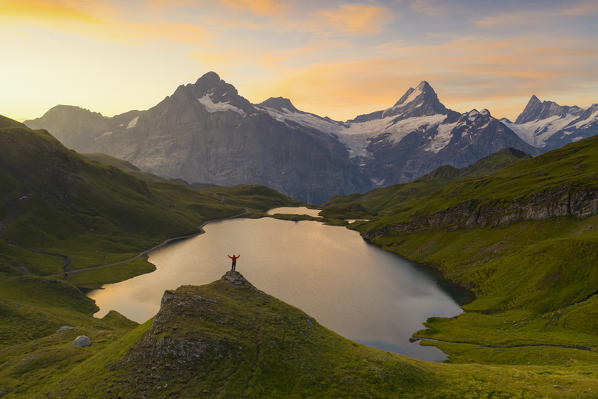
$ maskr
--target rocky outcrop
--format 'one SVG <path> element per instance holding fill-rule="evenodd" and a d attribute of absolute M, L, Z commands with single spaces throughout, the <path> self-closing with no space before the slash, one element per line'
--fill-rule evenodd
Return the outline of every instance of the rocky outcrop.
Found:
<path fill-rule="evenodd" d="M 73 341 L 72 345 L 75 346 L 82 347 L 86 347 L 91 345 L 91 341 L 89 337 L 85 335 L 80 335 Z"/>
<path fill-rule="evenodd" d="M 165 292 L 161 301 L 161 307 L 150 328 L 135 349 L 131 352 L 126 361 L 151 366 L 167 366 L 176 369 L 186 369 L 194 364 L 199 367 L 201 362 L 210 359 L 230 358 L 238 353 L 239 347 L 225 337 L 207 333 L 199 329 L 190 329 L 185 322 L 200 323 L 212 323 L 216 325 L 224 325 L 231 321 L 220 310 L 223 305 L 218 299 L 203 294 L 200 288 L 195 286 L 182 286 L 175 290 L 169 290 Z M 259 292 L 237 271 L 228 271 L 219 282 L 239 289 Z"/>
<path fill-rule="evenodd" d="M 567 216 L 579 218 L 586 218 L 598 214 L 598 189 L 589 189 L 565 185 L 544 191 L 508 202 L 503 201 L 482 203 L 475 200 L 466 201 L 456 206 L 434 214 L 426 216 L 415 217 L 412 221 L 389 226 L 377 231 L 371 231 L 365 235 L 369 239 L 385 233 L 405 233 L 424 230 L 432 228 L 443 228 L 451 230 L 463 228 L 490 227 L 505 226 L 517 222 L 527 220 L 544 220 L 549 218 Z"/>

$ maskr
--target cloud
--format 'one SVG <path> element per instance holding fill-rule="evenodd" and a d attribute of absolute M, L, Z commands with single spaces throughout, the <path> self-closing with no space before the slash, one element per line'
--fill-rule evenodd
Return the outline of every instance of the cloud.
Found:
<path fill-rule="evenodd" d="M 196 0 L 148 0 L 148 6 L 157 9 L 172 8 L 190 6 L 197 4 Z"/>
<path fill-rule="evenodd" d="M 389 8 L 378 6 L 354 4 L 343 4 L 335 9 L 320 10 L 315 13 L 323 19 L 324 24 L 320 25 L 329 24 L 339 30 L 352 33 L 376 33 L 380 31 L 382 27 L 389 22 L 392 12 Z"/>
<path fill-rule="evenodd" d="M 410 3 L 410 8 L 416 12 L 430 16 L 438 16 L 442 15 L 446 12 L 446 8 L 441 0 L 411 0 Z"/>
<path fill-rule="evenodd" d="M 137 22 L 117 10 L 101 3 L 91 2 L 81 2 L 62 0 L 34 0 L 28 1 L 9 0 L 0 2 L 0 18 L 6 18 L 6 23 L 21 24 L 30 22 L 35 27 L 43 26 L 70 33 L 121 42 L 137 42 L 156 39 L 163 39 L 186 43 L 199 43 L 211 36 L 206 29 L 199 25 L 176 22 L 171 22 L 158 18 L 154 18 Z"/>
<path fill-rule="evenodd" d="M 591 2 L 569 3 L 565 8 L 543 8 L 535 10 L 508 12 L 491 15 L 481 18 L 475 21 L 476 25 L 483 28 L 488 28 L 501 27 L 515 25 L 527 25 L 540 22 L 545 22 L 550 19 L 561 19 L 565 16 L 573 17 L 598 15 L 598 2 Z"/>
<path fill-rule="evenodd" d="M 260 87 L 253 87 L 252 92 L 256 98 L 280 95 L 292 98 L 297 106 L 309 111 L 321 112 L 325 110 L 340 119 L 348 119 L 360 113 L 381 109 L 392 105 L 406 90 L 422 80 L 429 80 L 445 104 L 459 111 L 466 111 L 472 108 L 489 108 L 498 116 L 514 117 L 532 93 L 552 98 L 560 93 L 573 93 L 585 90 L 588 82 L 597 82 L 598 72 L 594 66 L 598 60 L 598 49 L 591 46 L 592 40 L 563 39 L 551 41 L 550 46 L 545 45 L 542 37 L 528 37 L 509 40 L 470 37 L 455 39 L 442 45 L 408 46 L 398 45 L 393 54 L 352 61 L 325 62 L 290 71 L 275 82 L 260 82 Z"/>
<path fill-rule="evenodd" d="M 219 0 L 219 2 L 231 8 L 244 11 L 249 11 L 257 15 L 268 15 L 268 16 L 280 14 L 286 10 L 286 5 L 278 0 Z"/>
<path fill-rule="evenodd" d="M 71 3 L 66 1 L 50 0 L 31 0 L 27 1 L 17 0 L 5 0 L 0 3 L 0 15 L 6 17 L 46 19 L 75 20 L 88 23 L 97 23 L 101 21 L 97 17 L 78 8 Z"/>
<path fill-rule="evenodd" d="M 537 11 L 529 11 L 509 12 L 486 16 L 476 20 L 475 23 L 478 27 L 486 28 L 490 28 L 514 25 L 527 24 L 531 21 L 540 21 L 555 16 L 554 12 L 549 10 L 541 10 Z"/>

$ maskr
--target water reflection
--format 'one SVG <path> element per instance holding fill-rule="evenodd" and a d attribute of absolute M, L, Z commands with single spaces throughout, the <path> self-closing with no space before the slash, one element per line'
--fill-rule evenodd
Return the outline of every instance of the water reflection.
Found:
<path fill-rule="evenodd" d="M 268 215 L 283 214 L 289 214 L 306 215 L 315 217 L 319 217 L 320 209 L 312 209 L 304 207 L 281 207 L 277 208 L 270 209 L 267 213 Z"/>
<path fill-rule="evenodd" d="M 220 278 L 229 267 L 230 261 L 225 254 L 241 253 L 236 269 L 258 288 L 305 311 L 325 326 L 351 339 L 386 350 L 396 351 L 418 359 L 442 361 L 447 356 L 435 347 L 426 347 L 407 341 L 412 334 L 423 327 L 422 323 L 431 316 L 451 317 L 461 312 L 459 306 L 429 273 L 396 256 L 367 243 L 355 232 L 342 227 L 327 226 L 313 221 L 290 222 L 268 218 L 258 219 L 233 219 L 206 225 L 205 234 L 169 246 L 151 253 L 149 260 L 157 266 L 157 271 L 115 284 L 111 284 L 89 294 L 101 309 L 97 316 L 101 316 L 113 309 L 138 322 L 143 322 L 157 313 L 163 290 L 174 289 L 183 284 L 205 284 Z"/>

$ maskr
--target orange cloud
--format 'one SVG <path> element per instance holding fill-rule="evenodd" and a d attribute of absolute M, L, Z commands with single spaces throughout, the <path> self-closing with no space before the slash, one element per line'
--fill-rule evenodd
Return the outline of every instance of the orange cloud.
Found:
<path fill-rule="evenodd" d="M 317 15 L 324 19 L 325 22 L 333 25 L 336 29 L 352 33 L 376 33 L 380 31 L 382 26 L 388 22 L 391 14 L 391 10 L 385 7 L 354 4 L 342 4 L 339 8 L 332 10 L 321 10 L 317 12 Z"/>
<path fill-rule="evenodd" d="M 97 23 L 101 21 L 98 18 L 90 14 L 85 12 L 66 1 L 50 0 L 31 0 L 27 1 L 19 0 L 5 0 L 0 3 L 0 15 L 9 17 L 26 18 L 58 19 L 65 20 L 75 20 L 90 23 Z"/>
<path fill-rule="evenodd" d="M 588 42 L 564 40 L 553 41 L 550 47 L 536 44 L 542 39 L 527 38 L 512 40 L 465 38 L 441 45 L 398 47 L 389 55 L 347 62 L 326 62 L 291 71 L 275 82 L 260 82 L 251 88 L 252 99 L 258 100 L 274 95 L 282 95 L 293 99 L 297 106 L 308 111 L 330 114 L 337 119 L 349 119 L 360 113 L 382 109 L 391 105 L 410 87 L 414 87 L 420 80 L 428 80 L 438 92 L 440 98 L 448 106 L 460 111 L 466 111 L 472 108 L 490 108 L 495 116 L 515 117 L 525 104 L 530 95 L 534 93 L 558 100 L 555 96 L 560 93 L 583 92 L 586 88 L 584 82 L 598 81 L 598 71 L 593 67 L 598 60 L 598 49 L 591 49 Z"/>
<path fill-rule="evenodd" d="M 218 0 L 223 4 L 231 8 L 244 11 L 249 11 L 257 15 L 274 15 L 279 14 L 286 9 L 286 6 L 281 2 L 277 0 Z"/>
<path fill-rule="evenodd" d="M 483 28 L 490 28 L 513 25 L 527 25 L 531 22 L 545 21 L 546 19 L 557 18 L 562 18 L 563 15 L 572 16 L 589 16 L 598 14 L 598 3 L 594 2 L 583 2 L 574 4 L 570 4 L 564 8 L 541 9 L 532 11 L 524 11 L 501 13 L 484 17 L 475 21 L 476 25 Z"/>
<path fill-rule="evenodd" d="M 148 4 L 151 7 L 159 9 L 164 8 L 173 7 L 177 7 L 190 6 L 196 4 L 196 0 L 150 0 Z"/>
<path fill-rule="evenodd" d="M 7 17 L 6 22 L 11 23 L 21 21 L 35 20 L 35 26 L 44 25 L 53 29 L 84 35 L 123 42 L 134 42 L 152 39 L 166 39 L 178 42 L 191 43 L 199 43 L 211 35 L 203 27 L 191 24 L 169 22 L 160 19 L 156 19 L 144 22 L 132 22 L 115 9 L 93 2 L 80 2 L 61 0 L 33 0 L 29 1 L 10 0 L 0 2 L 0 17 Z"/>

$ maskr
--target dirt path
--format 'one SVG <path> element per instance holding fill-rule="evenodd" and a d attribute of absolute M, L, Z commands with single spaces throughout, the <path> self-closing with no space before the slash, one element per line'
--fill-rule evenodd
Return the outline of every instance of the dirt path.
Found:
<path fill-rule="evenodd" d="M 122 260 L 106 264 L 75 269 L 66 271 L 65 273 L 60 273 L 45 275 L 49 277 L 55 277 L 64 275 L 66 277 L 82 272 L 86 271 L 99 269 L 114 266 L 132 261 L 148 255 L 148 254 L 173 242 L 193 237 L 205 233 L 203 227 L 207 224 L 240 217 L 249 213 L 250 209 L 245 209 L 242 213 L 228 217 L 217 219 L 208 220 L 200 225 L 198 232 L 187 235 L 170 238 L 151 248 L 143 251 L 132 257 Z"/>
<path fill-rule="evenodd" d="M 510 349 L 514 348 L 535 347 L 556 347 L 560 348 L 582 350 L 591 352 L 598 353 L 598 350 L 593 349 L 589 347 L 573 345 L 546 344 L 524 344 L 505 346 L 499 346 L 477 343 L 473 342 L 459 341 L 455 341 L 443 340 L 431 338 L 427 338 L 413 338 L 410 340 L 411 342 L 424 341 L 428 340 L 429 341 L 441 342 L 459 344 L 465 344 L 478 346 L 486 348 L 497 349 Z"/>

